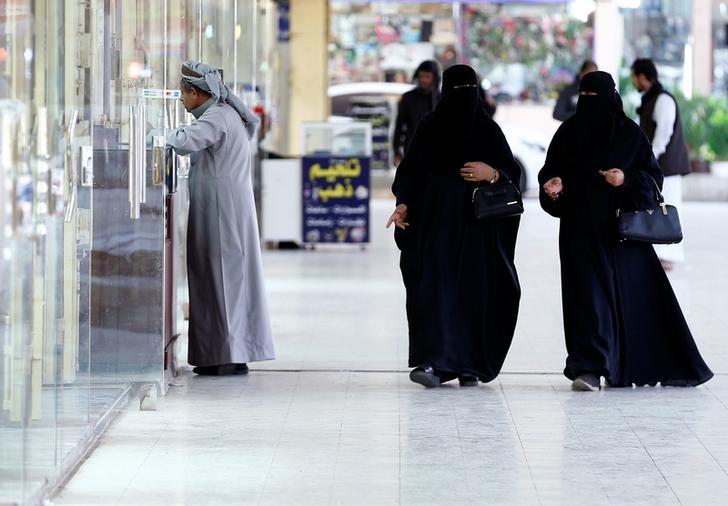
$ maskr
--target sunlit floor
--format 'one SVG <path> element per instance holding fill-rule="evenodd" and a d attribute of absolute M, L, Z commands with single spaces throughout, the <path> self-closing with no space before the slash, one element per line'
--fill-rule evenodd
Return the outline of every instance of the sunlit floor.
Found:
<path fill-rule="evenodd" d="M 248 377 L 209 378 L 182 372 L 157 412 L 139 412 L 137 403 L 125 410 L 55 502 L 60 505 L 375 504 L 728 504 L 728 304 L 725 297 L 728 280 L 727 204 L 688 204 L 683 214 L 688 262 L 669 274 L 704 357 L 717 376 L 697 389 L 644 388 L 575 393 L 561 374 L 565 353 L 562 334 L 555 220 L 540 212 L 535 201 L 528 201 L 519 239 L 517 262 L 523 293 L 519 324 L 503 374 L 491 384 L 468 388 L 455 385 L 428 390 L 409 382 L 406 372 L 407 341 L 403 291 L 397 265 L 397 253 L 387 232 L 381 228 L 393 204 L 388 201 L 374 201 L 372 221 L 373 244 L 366 250 L 322 248 L 316 251 L 265 252 L 264 262 L 279 359 L 252 366 Z"/>

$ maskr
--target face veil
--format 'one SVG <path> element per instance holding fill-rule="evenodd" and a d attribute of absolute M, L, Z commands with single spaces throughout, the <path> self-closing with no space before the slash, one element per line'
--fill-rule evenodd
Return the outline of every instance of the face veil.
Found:
<path fill-rule="evenodd" d="M 456 142 L 467 140 L 471 136 L 478 112 L 482 107 L 480 102 L 479 85 L 476 73 L 472 68 L 466 65 L 454 65 L 446 70 L 443 74 L 443 82 L 442 97 L 435 111 L 435 118 L 445 136 Z"/>
<path fill-rule="evenodd" d="M 580 138 L 580 148 L 588 160 L 601 160 L 606 154 L 614 136 L 615 126 L 618 118 L 624 115 L 621 100 L 615 88 L 615 84 L 610 74 L 600 71 L 587 73 L 581 80 L 579 88 L 580 93 L 575 116 L 578 126 Z"/>

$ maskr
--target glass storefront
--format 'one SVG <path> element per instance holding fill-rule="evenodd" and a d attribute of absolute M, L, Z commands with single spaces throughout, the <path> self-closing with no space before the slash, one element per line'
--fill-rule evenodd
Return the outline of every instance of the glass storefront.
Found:
<path fill-rule="evenodd" d="M 165 153 L 164 132 L 189 120 L 178 98 L 179 69 L 183 60 L 202 60 L 223 69 L 225 81 L 253 106 L 265 100 L 260 81 L 266 79 L 261 31 L 275 11 L 272 0 L 94 0 L 82 2 L 63 0 L 0 0 L 0 503 L 36 504 L 70 470 L 123 404 L 137 395 L 143 408 L 154 409 L 157 397 L 165 392 L 165 347 L 176 333 L 179 287 L 184 288 L 181 233 L 186 212 L 185 160 Z"/>

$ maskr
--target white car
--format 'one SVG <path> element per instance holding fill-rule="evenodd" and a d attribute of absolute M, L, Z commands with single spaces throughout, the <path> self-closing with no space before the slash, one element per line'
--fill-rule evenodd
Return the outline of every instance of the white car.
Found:
<path fill-rule="evenodd" d="M 522 170 L 521 187 L 524 192 L 538 193 L 538 173 L 544 165 L 547 149 L 550 143 L 550 138 L 541 131 L 515 124 L 504 122 L 499 124 L 509 144 L 516 161 L 520 165 Z"/>
<path fill-rule="evenodd" d="M 522 168 L 522 176 L 521 187 L 524 192 L 535 193 L 538 189 L 537 173 L 544 165 L 547 148 L 550 142 L 549 136 L 538 130 L 520 125 L 506 122 L 498 122 L 510 146 L 516 160 Z M 365 101 L 380 101 L 388 104 L 391 111 L 390 136 L 396 119 L 396 105 L 403 93 L 412 89 L 414 85 L 399 83 L 367 82 L 363 83 L 350 83 L 329 86 L 328 92 L 331 102 L 332 121 L 350 114 L 351 103 Z"/>

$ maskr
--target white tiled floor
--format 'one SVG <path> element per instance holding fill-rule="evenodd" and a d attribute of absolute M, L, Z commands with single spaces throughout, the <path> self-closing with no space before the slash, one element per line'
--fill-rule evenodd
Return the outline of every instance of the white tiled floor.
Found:
<path fill-rule="evenodd" d="M 380 228 L 392 203 L 374 202 L 371 246 L 367 251 L 324 249 L 313 252 L 266 252 L 264 258 L 279 360 L 254 366 L 248 377 L 204 378 L 185 373 L 178 378 L 157 412 L 140 412 L 129 406 L 55 502 L 60 505 L 257 504 L 261 505 L 452 504 L 728 504 L 728 352 L 726 348 L 728 268 L 723 260 L 728 249 L 728 204 L 689 204 L 683 216 L 689 262 L 670 275 L 702 352 L 718 376 L 698 389 L 649 388 L 575 394 L 561 374 L 565 351 L 561 332 L 555 223 L 528 201 L 519 240 L 517 264 L 524 291 L 519 323 L 504 374 L 491 384 L 461 389 L 455 384 L 428 391 L 408 381 L 406 373 L 406 322 L 403 315 L 404 296 L 391 241 Z"/>

